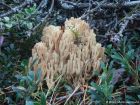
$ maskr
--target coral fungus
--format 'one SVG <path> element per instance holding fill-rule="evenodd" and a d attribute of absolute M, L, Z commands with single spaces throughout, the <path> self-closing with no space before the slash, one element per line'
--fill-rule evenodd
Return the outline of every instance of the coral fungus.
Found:
<path fill-rule="evenodd" d="M 46 78 L 46 81 L 49 88 L 51 88 L 54 84 L 55 79 L 57 75 L 63 74 L 63 78 L 64 78 L 70 83 L 74 84 L 74 86 L 75 86 L 79 84 L 83 84 L 92 77 L 91 76 L 91 75 L 94 70 L 99 70 L 100 61 L 104 59 L 105 57 L 104 53 L 104 49 L 105 48 L 101 47 L 101 44 L 96 42 L 96 36 L 94 32 L 84 20 L 77 19 L 73 18 L 65 21 L 65 26 L 64 30 L 60 28 L 62 27 L 56 26 L 51 26 L 53 25 L 44 28 L 42 37 L 41 42 L 37 43 L 32 50 L 32 56 L 29 63 L 29 64 L 31 68 L 31 64 L 36 58 L 36 62 L 32 65 L 34 66 L 32 67 L 35 72 L 39 69 L 43 70 L 42 71 L 42 78 Z"/>

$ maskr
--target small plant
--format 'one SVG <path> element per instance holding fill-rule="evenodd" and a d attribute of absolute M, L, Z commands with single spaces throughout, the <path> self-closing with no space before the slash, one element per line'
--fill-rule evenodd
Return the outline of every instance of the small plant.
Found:
<path fill-rule="evenodd" d="M 95 82 L 91 82 L 91 87 L 88 91 L 91 96 L 91 99 L 92 103 L 102 105 L 118 104 L 120 101 L 120 104 L 124 104 L 122 102 L 128 103 L 132 104 L 139 103 L 139 97 L 140 93 L 139 88 L 140 90 L 139 79 L 140 72 L 139 69 L 139 64 L 136 63 L 140 61 L 140 58 L 138 57 L 139 47 L 138 47 L 134 45 L 132 47 L 132 40 L 127 40 L 127 38 L 124 38 L 123 40 L 117 48 L 113 47 L 113 45 L 108 45 L 106 49 L 106 53 L 108 57 L 109 58 L 110 58 L 109 62 L 107 64 L 103 63 L 101 63 L 102 72 L 101 76 L 100 74 L 97 75 L 98 79 L 99 80 Z M 132 48 L 136 47 L 135 48 L 135 49 Z"/>
<path fill-rule="evenodd" d="M 111 66 L 108 67 L 108 66 L 103 63 L 101 65 L 103 66 L 101 67 L 103 71 L 104 72 L 100 75 L 98 75 L 99 77 L 98 82 L 94 83 L 96 82 L 91 82 L 91 86 L 92 88 L 88 91 L 91 96 L 91 98 L 92 104 L 103 105 L 108 105 L 108 101 L 114 100 L 113 99 L 113 93 L 112 95 L 114 86 L 112 83 L 113 77 L 113 70 L 115 69 L 110 69 Z"/>
<path fill-rule="evenodd" d="M 38 84 L 42 83 L 41 80 L 41 70 L 39 70 L 37 71 L 36 79 L 35 80 L 35 76 L 33 71 L 29 71 L 27 75 L 26 76 L 18 75 L 16 76 L 19 81 L 20 79 L 19 86 L 12 86 L 12 90 L 16 93 L 16 101 L 18 102 L 22 102 L 22 104 L 24 103 L 26 105 L 46 105 L 46 97 L 44 92 L 48 90 L 40 91 L 39 87 L 40 88 L 39 86 L 42 86 Z M 20 100 L 24 100 L 25 101 L 20 101 Z"/>

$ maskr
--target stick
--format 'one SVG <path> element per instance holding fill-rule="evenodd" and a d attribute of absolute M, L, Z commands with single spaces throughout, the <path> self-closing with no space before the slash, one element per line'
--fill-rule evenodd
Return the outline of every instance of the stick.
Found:
<path fill-rule="evenodd" d="M 23 9 L 23 7 L 25 7 L 28 3 L 27 2 L 23 2 L 22 4 L 18 6 L 13 8 L 9 11 L 5 13 L 0 15 L 0 18 L 7 16 L 13 13 L 17 13 L 16 12 Z"/>
<path fill-rule="evenodd" d="M 117 3 L 108 3 L 100 4 L 100 2 L 94 2 L 91 4 L 93 7 L 100 5 L 101 8 L 108 8 L 109 9 L 114 8 L 118 8 L 123 7 L 121 8 L 136 6 L 136 5 L 140 5 L 140 1 L 132 1 L 128 2 L 125 2 L 121 4 Z M 76 3 L 68 1 L 65 1 L 59 0 L 61 7 L 68 10 L 72 10 L 77 8 L 81 8 L 81 9 L 89 7 L 91 5 L 89 3 Z"/>

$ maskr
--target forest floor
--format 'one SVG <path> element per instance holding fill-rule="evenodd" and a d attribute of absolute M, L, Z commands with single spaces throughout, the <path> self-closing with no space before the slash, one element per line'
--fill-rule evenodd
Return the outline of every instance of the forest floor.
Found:
<path fill-rule="evenodd" d="M 107 105 L 114 104 L 126 105 L 128 104 L 133 105 L 140 104 L 140 0 L 1 0 L 0 3 L 0 105 L 95 105 Z M 28 68 L 28 63 L 31 56 L 32 49 L 35 44 L 40 41 L 42 35 L 42 31 L 44 27 L 50 25 L 63 26 L 65 21 L 72 17 L 79 18 L 86 21 L 94 31 L 96 35 L 97 42 L 101 43 L 104 48 L 105 46 L 106 61 L 101 63 L 101 72 L 97 72 L 93 74 L 92 79 L 87 82 L 87 84 L 82 86 L 77 89 L 63 80 L 56 82 L 56 86 L 52 89 L 48 89 L 45 79 L 42 83 L 43 85 L 41 89 L 37 87 L 39 87 L 38 81 L 34 79 L 34 75 L 33 71 Z"/>

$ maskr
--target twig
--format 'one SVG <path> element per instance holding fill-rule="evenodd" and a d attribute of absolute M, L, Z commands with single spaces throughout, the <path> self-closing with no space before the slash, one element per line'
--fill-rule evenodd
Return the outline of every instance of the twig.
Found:
<path fill-rule="evenodd" d="M 23 9 L 23 7 L 25 7 L 28 3 L 27 2 L 23 2 L 22 4 L 18 6 L 13 8 L 9 11 L 5 13 L 0 15 L 0 18 L 7 16 L 13 13 L 17 13 L 16 12 Z"/>
<path fill-rule="evenodd" d="M 79 84 L 72 93 L 72 95 L 71 93 L 64 104 L 65 105 L 66 105 L 69 100 L 75 93 L 79 88 Z"/>
<path fill-rule="evenodd" d="M 140 1 L 129 1 L 131 2 L 126 2 L 121 4 L 113 3 L 111 3 L 101 4 L 101 7 L 106 8 L 115 8 L 126 7 L 130 7 L 138 5 L 140 5 Z"/>
<path fill-rule="evenodd" d="M 110 41 L 115 43 L 119 43 L 121 38 L 123 37 L 123 33 L 124 31 L 127 27 L 130 21 L 134 20 L 134 18 L 140 17 L 140 14 L 138 13 L 134 13 L 136 14 L 132 14 L 131 16 L 126 16 L 120 24 L 120 29 L 118 33 L 114 34 L 115 35 L 111 37 Z"/>
<path fill-rule="evenodd" d="M 38 26 L 39 28 L 41 24 L 44 23 L 46 24 L 47 19 L 50 15 L 53 9 L 54 5 L 54 0 L 52 0 L 51 6 L 49 10 L 47 15 L 45 16 L 43 20 L 32 29 L 31 28 L 30 33 L 31 35 L 33 31 L 34 32 L 37 28 L 38 30 Z M 29 34 L 29 36 L 30 36 L 30 35 Z"/>
<path fill-rule="evenodd" d="M 46 3 L 45 2 L 45 0 L 42 0 L 39 5 L 34 12 L 24 19 L 28 20 L 26 19 L 28 19 L 37 12 L 40 8 L 44 6 L 45 5 L 43 4 L 47 4 L 48 2 L 48 0 L 46 2 Z"/>
<path fill-rule="evenodd" d="M 91 5 L 88 3 L 77 3 L 69 1 L 67 1 L 59 0 L 61 7 L 67 10 L 69 10 L 80 9 L 89 7 Z"/>
<path fill-rule="evenodd" d="M 0 2 L 0 4 L 5 5 L 3 6 L 7 7 L 11 9 L 11 7 L 3 2 Z"/>
<path fill-rule="evenodd" d="M 68 95 L 60 97 L 59 97 L 54 100 L 58 100 L 61 101 L 68 98 L 70 96 Z M 78 96 L 83 94 L 85 92 L 80 92 L 73 94 L 73 96 Z"/>
<path fill-rule="evenodd" d="M 54 99 L 57 100 L 58 100 L 55 104 L 59 103 L 61 101 L 70 97 L 71 99 L 70 95 L 67 95 L 65 96 L 60 97 Z M 79 96 L 83 94 L 85 94 L 86 90 L 85 93 L 83 90 L 82 92 L 78 92 L 73 94 L 72 96 L 74 97 L 75 96 Z M 97 90 L 95 88 L 90 86 L 86 86 L 86 88 L 88 88 L 92 90 Z"/>
<path fill-rule="evenodd" d="M 125 17 L 124 20 L 123 24 L 121 24 L 120 31 L 119 30 L 118 35 L 122 37 L 124 35 L 122 34 L 128 25 L 129 21 L 134 19 L 136 17 L 140 16 L 140 14 L 133 14 L 129 17 Z"/>
<path fill-rule="evenodd" d="M 79 18 L 84 19 L 86 17 L 88 16 L 86 15 L 90 15 L 88 14 L 93 13 L 93 11 L 98 9 L 99 7 L 100 9 L 101 4 L 104 4 L 104 1 L 102 1 L 102 3 L 101 1 L 99 5 L 98 1 L 96 7 L 92 9 L 87 11 L 87 13 L 85 13 Z"/>
<path fill-rule="evenodd" d="M 43 5 L 48 3 L 48 0 L 42 0 L 37 8 L 38 11 L 41 7 L 45 6 Z"/>
<path fill-rule="evenodd" d="M 51 103 L 54 95 L 54 93 L 58 86 L 60 82 L 60 80 L 61 80 L 63 75 L 61 75 L 58 77 L 58 81 L 54 89 L 53 88 L 53 92 L 49 103 Z"/>
<path fill-rule="evenodd" d="M 83 101 L 85 105 L 86 96 L 87 94 L 86 95 L 87 89 L 88 88 L 87 85 L 84 93 Z"/>
<path fill-rule="evenodd" d="M 119 34 L 122 38 L 123 34 L 122 34 L 125 29 L 127 26 L 129 22 L 128 18 L 127 20 L 124 20 L 124 24 L 121 25 L 120 30 L 118 33 L 118 36 Z"/>
<path fill-rule="evenodd" d="M 100 4 L 100 2 L 94 2 L 91 4 L 93 7 L 98 6 L 99 3 L 100 5 L 100 7 L 103 8 L 118 8 L 123 7 L 121 8 L 136 6 L 136 5 L 140 5 L 140 1 L 129 1 L 131 2 L 126 2 L 119 4 L 121 3 L 108 3 Z M 68 1 L 65 1 L 59 0 L 62 8 L 70 10 L 71 10 L 78 8 L 82 8 L 80 9 L 85 8 L 89 7 L 89 3 L 76 3 Z"/>

